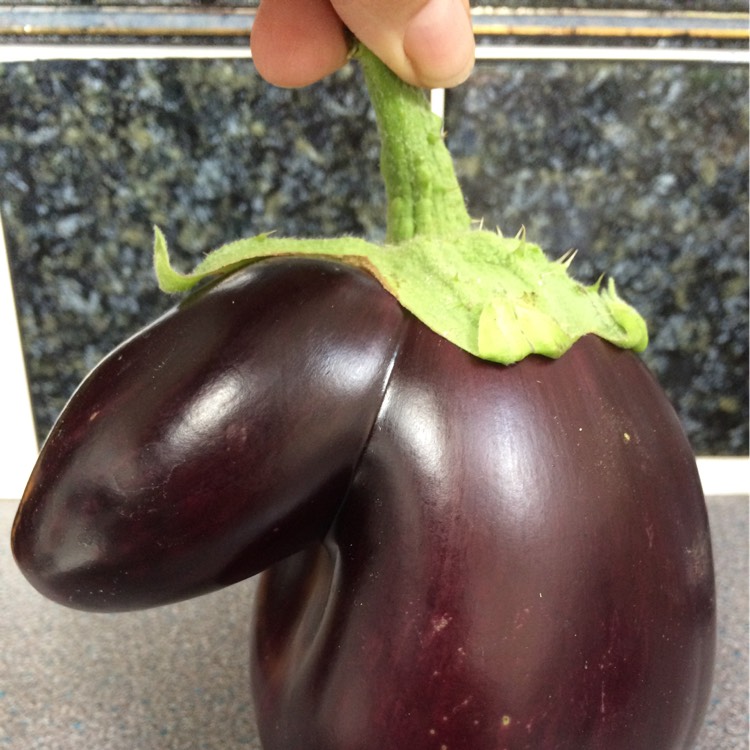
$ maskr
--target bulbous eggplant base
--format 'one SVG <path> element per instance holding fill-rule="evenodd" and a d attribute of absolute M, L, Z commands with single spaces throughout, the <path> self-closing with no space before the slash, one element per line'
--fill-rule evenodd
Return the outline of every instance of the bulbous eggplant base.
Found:
<path fill-rule="evenodd" d="M 685 750 L 699 731 L 711 685 L 715 636 L 714 586 L 708 520 L 694 459 L 677 418 L 657 383 L 635 355 L 588 336 L 557 361 L 534 357 L 505 368 L 472 358 L 413 320 L 408 325 L 381 408 L 346 499 L 325 539 L 264 572 L 258 595 L 252 651 L 252 680 L 261 739 L 266 750 Z"/>

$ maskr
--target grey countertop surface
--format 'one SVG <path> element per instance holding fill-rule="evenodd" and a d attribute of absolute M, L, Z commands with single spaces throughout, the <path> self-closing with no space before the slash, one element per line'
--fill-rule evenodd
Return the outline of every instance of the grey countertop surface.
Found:
<path fill-rule="evenodd" d="M 235 747 L 260 750 L 250 698 L 248 671 L 248 636 L 254 585 L 252 580 L 199 599 L 136 613 L 95 615 L 68 610 L 43 599 L 25 581 L 14 564 L 8 542 L 16 502 L 0 501 L 0 622 L 4 640 L 0 655 L 0 747 L 16 750 L 230 750 Z M 748 497 L 709 498 L 717 580 L 719 623 L 715 685 L 697 750 L 740 750 L 748 747 Z"/>

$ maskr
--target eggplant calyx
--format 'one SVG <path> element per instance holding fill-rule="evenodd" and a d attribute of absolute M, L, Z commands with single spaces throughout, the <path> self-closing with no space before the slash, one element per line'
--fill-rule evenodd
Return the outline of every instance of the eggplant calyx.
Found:
<path fill-rule="evenodd" d="M 643 318 L 617 295 L 613 280 L 601 291 L 598 284 L 586 287 L 567 275 L 567 264 L 550 262 L 539 247 L 521 237 L 509 239 L 487 231 L 462 231 L 439 237 L 418 236 L 397 245 L 377 245 L 358 238 L 308 239 L 271 238 L 266 235 L 231 242 L 208 255 L 189 275 L 178 272 L 171 266 L 164 234 L 155 227 L 154 262 L 161 289 L 168 292 L 186 291 L 202 280 L 231 271 L 250 262 L 276 257 L 321 257 L 341 261 L 370 273 L 408 310 L 439 335 L 477 357 L 507 365 L 517 362 L 534 353 L 557 359 L 584 335 L 594 334 L 622 348 L 643 351 L 649 339 Z"/>
<path fill-rule="evenodd" d="M 277 239 L 266 234 L 229 243 L 208 255 L 191 274 L 180 274 L 170 266 L 165 236 L 155 229 L 154 260 L 159 285 L 166 292 L 186 291 L 206 277 L 225 273 L 249 262 L 280 256 L 311 256 L 332 258 L 370 272 L 408 310 L 439 335 L 477 357 L 508 365 L 535 353 L 557 359 L 582 337 L 593 333 L 619 347 L 642 352 L 649 339 L 644 319 L 617 295 L 613 280 L 602 290 L 599 283 L 586 287 L 568 275 L 572 254 L 551 262 L 538 245 L 528 242 L 523 231 L 513 239 L 472 227 L 448 149 L 442 138 L 440 119 L 432 113 L 424 92 L 403 82 L 366 48 L 358 44 L 353 54 L 361 63 L 375 112 L 381 139 L 381 168 L 388 200 L 386 245 L 377 245 L 358 238 L 310 239 Z"/>

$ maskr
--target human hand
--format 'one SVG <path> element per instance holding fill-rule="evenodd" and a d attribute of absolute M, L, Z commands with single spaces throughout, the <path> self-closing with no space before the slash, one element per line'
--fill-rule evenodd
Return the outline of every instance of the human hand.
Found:
<path fill-rule="evenodd" d="M 251 33 L 251 43 L 254 62 L 261 76 L 271 83 L 282 87 L 301 87 L 317 81 L 341 67 L 347 61 L 348 45 L 345 28 L 349 30 L 400 77 L 409 83 L 427 88 L 456 86 L 467 78 L 474 64 L 474 38 L 469 13 L 469 0 L 262 0 Z"/>

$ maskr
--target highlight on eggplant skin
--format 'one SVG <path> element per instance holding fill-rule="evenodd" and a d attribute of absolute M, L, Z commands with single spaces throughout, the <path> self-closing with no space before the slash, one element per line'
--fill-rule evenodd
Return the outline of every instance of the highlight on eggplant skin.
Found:
<path fill-rule="evenodd" d="M 366 274 L 330 261 L 285 258 L 260 262 L 202 290 L 114 351 L 89 375 L 67 405 L 41 452 L 13 528 L 13 553 L 28 580 L 50 599 L 78 608 L 105 611 L 135 609 L 185 599 L 262 572 L 253 625 L 251 671 L 259 731 L 265 750 L 373 750 L 383 748 L 495 750 L 499 747 L 583 750 L 683 750 L 698 733 L 709 694 L 715 641 L 715 606 L 711 547 L 705 506 L 692 452 L 667 398 L 637 356 L 588 335 L 556 361 L 533 355 L 510 367 L 479 360 L 429 331 Z"/>

